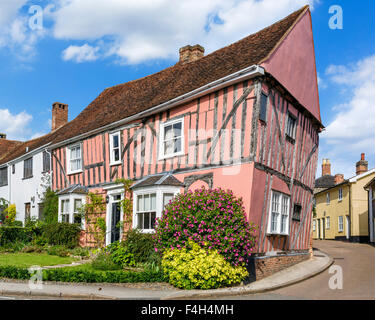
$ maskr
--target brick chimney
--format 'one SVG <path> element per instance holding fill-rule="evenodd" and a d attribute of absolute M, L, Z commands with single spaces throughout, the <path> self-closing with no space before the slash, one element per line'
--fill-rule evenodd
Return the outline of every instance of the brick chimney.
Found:
<path fill-rule="evenodd" d="M 5 135 L 7 134 L 1 133 L 0 134 L 0 139 L 6 139 L 7 136 Z"/>
<path fill-rule="evenodd" d="M 335 185 L 339 184 L 343 182 L 344 182 L 344 175 L 342 174 L 336 174 L 335 177 Z"/>
<path fill-rule="evenodd" d="M 331 167 L 330 160 L 328 159 L 323 159 L 322 170 L 322 176 L 329 175 L 331 175 Z"/>
<path fill-rule="evenodd" d="M 184 47 L 180 48 L 179 52 L 180 56 L 180 58 L 179 62 L 183 64 L 189 63 L 197 60 L 203 57 L 204 55 L 205 49 L 201 46 L 197 44 L 198 45 L 192 46 L 188 45 Z"/>
<path fill-rule="evenodd" d="M 52 106 L 52 131 L 54 131 L 64 125 L 68 122 L 68 105 L 63 103 L 55 102 Z"/>
<path fill-rule="evenodd" d="M 361 160 L 356 163 L 356 174 L 359 175 L 368 171 L 368 161 L 365 160 L 365 153 L 362 153 L 361 156 Z"/>

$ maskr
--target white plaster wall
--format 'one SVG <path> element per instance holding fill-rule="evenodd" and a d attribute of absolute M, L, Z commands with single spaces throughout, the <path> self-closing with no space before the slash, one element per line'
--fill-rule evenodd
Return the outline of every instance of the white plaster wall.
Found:
<path fill-rule="evenodd" d="M 31 203 L 30 217 L 38 217 L 39 204 L 41 201 L 41 197 L 44 191 L 42 186 L 43 166 L 43 151 L 33 155 L 33 177 L 28 179 L 23 179 L 24 160 L 30 158 L 27 157 L 15 163 L 15 173 L 12 175 L 11 165 L 9 166 L 8 177 L 8 191 L 2 190 L 6 187 L 0 188 L 0 198 L 4 194 L 4 198 L 16 205 L 17 214 L 15 219 L 24 222 L 25 218 L 25 203 Z M 35 201 L 31 201 L 34 196 Z"/>

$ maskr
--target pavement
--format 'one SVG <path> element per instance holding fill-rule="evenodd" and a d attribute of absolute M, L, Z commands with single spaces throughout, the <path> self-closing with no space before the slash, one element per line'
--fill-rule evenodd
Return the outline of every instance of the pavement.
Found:
<path fill-rule="evenodd" d="M 83 284 L 61 283 L 43 282 L 40 288 L 30 288 L 28 281 L 0 280 L 0 296 L 17 296 L 41 298 L 39 297 L 62 299 L 100 299 L 153 300 L 176 300 L 208 298 L 233 297 L 244 295 L 256 294 L 275 290 L 289 286 L 311 278 L 321 273 L 326 270 L 333 264 L 334 260 L 324 252 L 315 249 L 313 257 L 309 260 L 305 261 L 274 274 L 274 275 L 247 285 L 213 290 L 180 290 L 166 284 Z"/>

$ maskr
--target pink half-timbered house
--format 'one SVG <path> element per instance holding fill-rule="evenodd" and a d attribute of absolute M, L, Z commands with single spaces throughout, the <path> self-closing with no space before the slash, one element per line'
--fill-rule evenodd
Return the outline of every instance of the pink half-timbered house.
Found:
<path fill-rule="evenodd" d="M 277 264 L 288 265 L 307 258 L 311 236 L 310 230 L 314 184 L 318 153 L 319 133 L 322 127 L 320 113 L 311 18 L 309 7 L 305 7 L 282 20 L 229 46 L 205 56 L 202 46 L 187 46 L 180 49 L 180 60 L 176 65 L 152 75 L 106 89 L 76 118 L 57 132 L 51 147 L 52 156 L 53 188 L 60 191 L 59 219 L 73 222 L 77 206 L 85 200 L 85 191 L 99 192 L 106 200 L 107 244 L 119 239 L 122 233 L 115 225 L 122 217 L 118 203 L 121 199 L 123 187 L 113 182 L 118 178 L 132 179 L 134 196 L 133 226 L 148 232 L 152 231 L 155 219 L 161 215 L 165 203 L 178 193 L 201 187 L 231 189 L 238 197 L 242 197 L 249 220 L 258 225 L 257 264 L 267 265 L 267 259 L 277 258 Z"/>

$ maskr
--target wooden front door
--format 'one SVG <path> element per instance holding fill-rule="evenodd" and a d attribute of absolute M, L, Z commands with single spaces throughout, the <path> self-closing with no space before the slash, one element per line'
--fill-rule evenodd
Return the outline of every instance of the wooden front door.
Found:
<path fill-rule="evenodd" d="M 119 226 L 121 210 L 120 207 L 120 203 L 112 203 L 112 207 L 111 226 L 111 243 L 115 242 L 120 240 L 120 226 Z"/>

